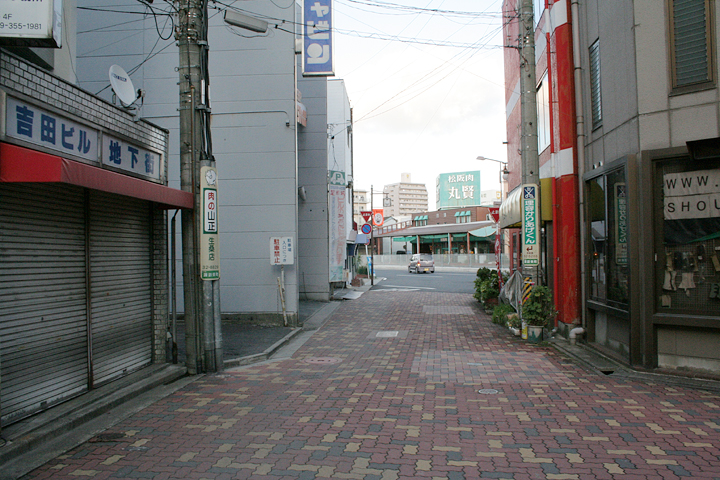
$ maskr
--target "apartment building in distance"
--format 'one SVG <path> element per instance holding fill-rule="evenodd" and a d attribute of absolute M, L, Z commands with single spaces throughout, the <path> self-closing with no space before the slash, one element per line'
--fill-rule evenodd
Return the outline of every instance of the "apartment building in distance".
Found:
<path fill-rule="evenodd" d="M 401 173 L 401 182 L 384 186 L 383 191 L 384 198 L 382 206 L 385 217 L 392 216 L 399 217 L 397 216 L 411 215 L 414 213 L 423 212 L 428 210 L 428 193 L 425 185 L 411 182 L 411 173 Z"/>

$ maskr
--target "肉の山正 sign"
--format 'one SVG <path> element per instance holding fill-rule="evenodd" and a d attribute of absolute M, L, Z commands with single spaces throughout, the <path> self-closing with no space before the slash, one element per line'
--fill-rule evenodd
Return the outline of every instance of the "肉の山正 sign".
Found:
<path fill-rule="evenodd" d="M 217 170 L 213 167 L 202 167 L 200 173 L 202 196 L 202 223 L 200 261 L 201 278 L 204 280 L 216 280 L 220 278 L 219 232 L 218 227 Z"/>

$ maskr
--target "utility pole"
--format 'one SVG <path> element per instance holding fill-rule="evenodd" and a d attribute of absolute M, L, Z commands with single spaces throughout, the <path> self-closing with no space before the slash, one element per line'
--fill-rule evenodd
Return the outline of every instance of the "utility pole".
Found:
<path fill-rule="evenodd" d="M 188 373 L 193 374 L 222 370 L 222 339 L 220 329 L 219 280 L 201 280 L 201 236 L 206 228 L 204 213 L 207 201 L 202 197 L 200 167 L 215 167 L 211 151 L 207 91 L 207 34 L 208 26 L 207 3 L 203 0 L 179 0 L 177 38 L 179 49 L 179 100 L 181 189 L 194 194 L 194 210 L 182 210 L 182 238 L 185 329 Z"/>
<path fill-rule="evenodd" d="M 538 142 L 537 119 L 535 41 L 534 42 L 535 31 L 533 13 L 533 0 L 520 0 L 520 64 L 521 114 L 522 120 L 521 129 L 522 184 L 525 191 L 525 185 L 537 185 L 535 192 L 536 215 L 535 222 L 535 235 L 539 257 L 536 264 L 527 264 L 523 257 L 523 275 L 533 277 L 538 284 L 542 281 L 540 273 L 542 261 L 541 242 L 541 229 L 540 188 Z M 526 229 L 524 221 L 523 235 L 527 238 L 531 236 Z M 526 192 L 523 191 L 522 200 L 525 207 Z"/>

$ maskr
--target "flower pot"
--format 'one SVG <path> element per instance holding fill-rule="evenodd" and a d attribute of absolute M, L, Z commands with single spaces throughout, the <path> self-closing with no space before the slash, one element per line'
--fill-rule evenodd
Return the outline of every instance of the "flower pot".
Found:
<path fill-rule="evenodd" d="M 543 327 L 541 326 L 527 325 L 527 337 L 529 343 L 538 343 L 542 341 L 543 333 Z"/>

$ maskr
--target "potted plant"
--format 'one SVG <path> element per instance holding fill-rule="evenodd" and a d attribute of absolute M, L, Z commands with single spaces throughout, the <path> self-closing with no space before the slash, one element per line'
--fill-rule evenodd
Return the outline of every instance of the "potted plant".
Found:
<path fill-rule="evenodd" d="M 522 309 L 522 319 L 526 323 L 528 330 L 528 341 L 532 343 L 537 343 L 542 340 L 542 331 L 555 317 L 557 313 L 554 306 L 551 290 L 545 286 L 535 286 L 523 304 Z"/>
<path fill-rule="evenodd" d="M 475 290 L 474 298 L 481 302 L 488 313 L 492 313 L 492 307 L 498 305 L 498 298 L 500 291 L 498 275 L 497 271 L 483 267 L 478 270 L 476 279 L 475 280 Z M 504 280 L 506 280 L 506 276 L 503 276 Z"/>

